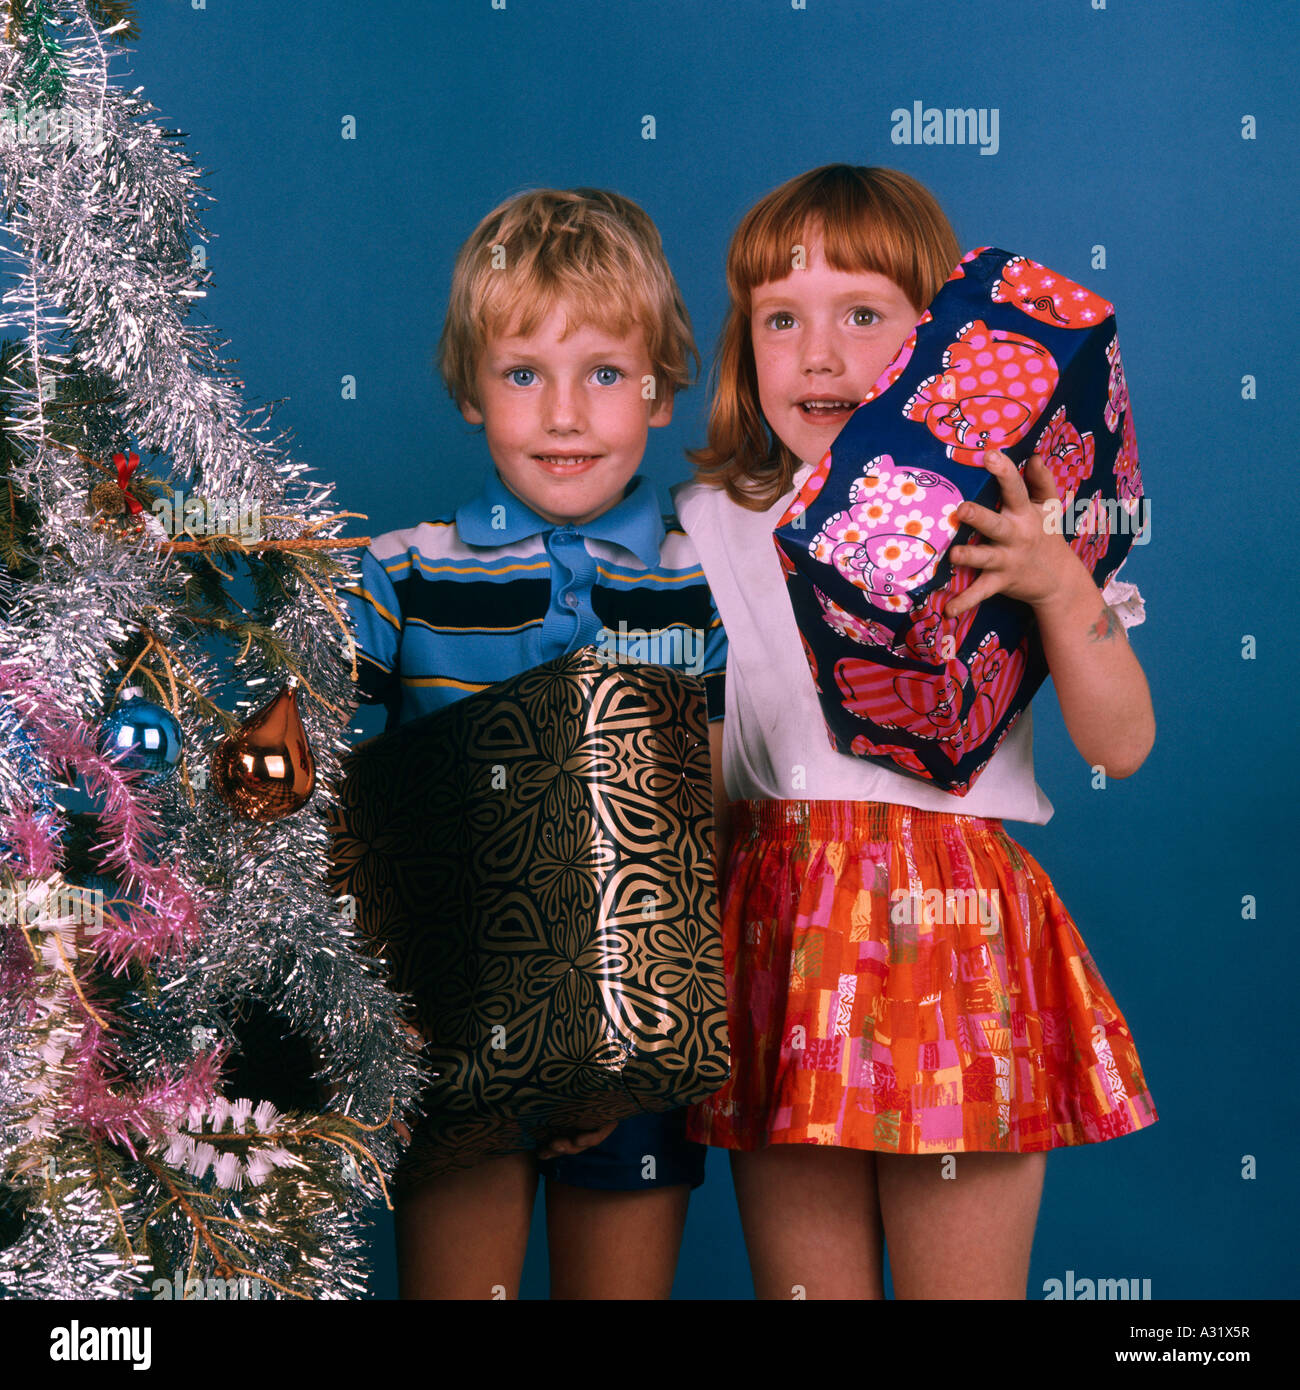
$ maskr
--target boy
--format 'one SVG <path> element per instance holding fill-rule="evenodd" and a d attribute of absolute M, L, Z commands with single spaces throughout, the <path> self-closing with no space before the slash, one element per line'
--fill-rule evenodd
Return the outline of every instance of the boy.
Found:
<path fill-rule="evenodd" d="M 638 206 L 612 192 L 583 190 L 526 192 L 505 202 L 483 220 L 458 254 L 440 349 L 440 371 L 465 420 L 482 427 L 496 471 L 482 493 L 450 518 L 379 536 L 363 558 L 361 587 L 348 593 L 360 655 L 362 699 L 387 704 L 390 728 L 590 643 L 615 651 L 618 633 L 679 630 L 677 641 L 657 643 L 706 680 L 710 721 L 721 720 L 726 641 L 693 547 L 672 517 L 666 529 L 650 482 L 637 475 L 650 427 L 669 423 L 675 392 L 689 385 L 689 360 L 698 361 L 689 320 L 654 225 Z M 539 1172 L 545 1177 L 552 1298 L 668 1297 L 691 1188 L 703 1181 L 704 1149 L 684 1139 L 684 1111 L 646 1115 L 530 1153 L 494 1158 L 420 1186 L 398 1201 L 397 1216 L 399 1279 L 404 1298 L 492 1297 L 495 1287 L 517 1294 Z M 710 723 L 715 769 L 721 724 Z"/>

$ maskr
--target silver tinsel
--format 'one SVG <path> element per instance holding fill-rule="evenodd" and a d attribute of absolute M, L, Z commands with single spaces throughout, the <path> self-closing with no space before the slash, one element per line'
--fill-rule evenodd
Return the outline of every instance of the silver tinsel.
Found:
<path fill-rule="evenodd" d="M 189 321 L 210 277 L 190 257 L 201 237 L 199 172 L 141 95 L 114 84 L 110 70 L 118 59 L 79 1 L 46 0 L 46 32 L 59 46 L 58 105 L 71 118 L 69 139 L 0 138 L 3 215 L 19 253 L 11 257 L 0 334 L 20 344 L 9 366 L 7 436 L 21 456 L 8 474 L 38 515 L 29 574 L 11 591 L 0 627 L 0 664 L 24 664 L 49 683 L 66 718 L 99 721 L 122 675 L 121 649 L 144 626 L 185 673 L 175 688 L 190 769 L 201 767 L 226 728 L 195 695 L 193 686 L 241 720 L 284 680 L 254 644 L 223 650 L 180 609 L 192 580 L 188 566 L 88 515 L 89 464 L 131 447 L 152 458 L 147 471 L 172 486 L 262 510 L 269 538 L 292 538 L 331 513 L 331 489 L 308 479 L 264 418 L 250 415 L 213 330 Z M 174 1194 L 241 1225 L 240 1267 L 266 1283 L 262 1296 L 354 1297 L 364 1291 L 366 1268 L 359 1221 L 397 1157 L 389 1115 L 409 1107 L 422 1080 L 398 1025 L 400 1000 L 353 945 L 346 920 L 323 886 L 328 840 L 324 815 L 346 746 L 339 712 L 352 708 L 344 635 L 328 604 L 286 564 L 248 612 L 287 646 L 310 691 L 300 690 L 299 708 L 317 761 L 317 792 L 303 811 L 266 825 L 239 820 L 210 788 L 190 797 L 176 778 L 161 791 L 156 857 L 173 868 L 198 907 L 202 930 L 186 955 L 158 964 L 147 984 L 128 971 L 113 1009 L 124 1085 L 173 1075 L 195 1055 L 195 1034 L 230 1042 L 242 1007 L 251 999 L 315 1052 L 318 1082 L 336 1088 L 327 1109 L 355 1118 L 357 1146 L 314 1132 L 293 1141 L 299 1164 L 275 1168 L 261 1183 L 232 1190 L 167 1161 L 165 1149 L 88 1142 L 63 1104 L 69 1075 L 48 1044 L 51 1023 L 8 1001 L 0 1012 L 0 1196 L 18 1216 L 19 1235 L 0 1251 L 0 1292 L 30 1298 L 132 1297 L 160 1279 L 212 1277 L 219 1265 Z M 61 382 L 90 375 L 112 387 L 114 407 L 85 410 L 75 448 L 53 427 Z M 22 43 L 0 42 L 0 103 L 8 114 L 38 106 L 27 34 Z M 0 778 L 0 812 L 11 813 L 30 771 L 11 766 Z M 32 1114 L 38 1094 L 54 1117 L 53 1131 L 35 1143 Z M 347 550 L 333 550 L 345 581 L 356 577 Z M 343 523 L 326 519 L 311 534 L 337 537 Z M 62 1004 L 75 1032 L 78 1007 L 65 989 Z M 311 1115 L 287 1124 L 312 1131 Z"/>

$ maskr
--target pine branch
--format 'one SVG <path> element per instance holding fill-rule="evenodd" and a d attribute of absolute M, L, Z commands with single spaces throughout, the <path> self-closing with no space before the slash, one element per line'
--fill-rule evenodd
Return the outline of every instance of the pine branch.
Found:
<path fill-rule="evenodd" d="M 14 692 L 36 690 L 0 736 L 0 817 L 31 801 L 31 788 L 84 782 L 95 809 L 90 850 L 83 852 L 29 812 L 17 816 L 28 862 L 50 867 L 50 881 L 109 878 L 98 959 L 34 938 L 0 1005 L 0 1203 L 22 1162 L 23 1232 L 0 1253 L 0 1280 L 26 1297 L 131 1296 L 145 1247 L 175 1272 L 225 1268 L 293 1296 L 356 1296 L 365 1264 L 356 1224 L 368 1197 L 382 1194 L 397 1144 L 383 1111 L 408 1110 L 425 1080 L 415 1059 L 392 1044 L 403 1005 L 357 950 L 323 879 L 340 739 L 329 711 L 344 697 L 350 638 L 333 583 L 355 571 L 330 488 L 293 459 L 266 406 L 251 410 L 215 330 L 191 321 L 212 277 L 192 262 L 206 193 L 179 131 L 163 129 L 148 101 L 113 80 L 107 43 L 136 37 L 135 6 L 111 0 L 0 0 L 0 70 L 11 107 L 50 107 L 56 89 L 67 111 L 96 114 L 96 140 L 0 140 L 3 230 L 17 248 L 18 279 L 0 305 L 0 327 L 18 340 L 0 344 L 0 561 L 25 582 L 5 587 L 0 663 Z M 220 1176 L 149 1151 L 146 1165 L 140 1135 L 219 1101 L 223 1088 L 270 1102 L 277 1083 L 193 1039 L 196 1020 L 230 1042 L 248 1005 L 273 1018 L 278 1038 L 312 1038 L 315 1070 L 338 1088 L 331 1103 L 376 1124 L 363 1133 L 306 1101 L 275 1139 L 300 1160 L 275 1173 L 251 1170 L 223 1130 Z M 284 823 L 244 823 L 219 794 L 193 795 L 186 770 L 209 757 L 213 736 L 240 728 L 246 700 L 287 671 L 315 703 L 301 707 L 321 773 L 315 801 Z M 178 777 L 150 789 L 105 758 L 90 725 L 123 684 L 133 682 L 180 721 L 183 741 Z M 212 509 L 190 535 L 123 509 L 123 489 L 147 510 L 173 486 Z M 218 507 L 257 505 L 266 534 L 211 522 Z M 42 1152 L 76 1158 L 64 1192 L 38 1176 Z M 134 450 L 146 462 L 123 485 L 109 459 Z M 4 778 L 36 750 L 39 767 L 25 785 Z M 15 1130 L 9 1096 L 38 1124 Z M 219 1186 L 243 1162 L 244 1186 Z"/>
<path fill-rule="evenodd" d="M 140 39 L 140 34 L 133 0 L 87 0 L 87 8 L 91 19 L 97 26 L 106 31 L 112 30 L 110 37 L 119 44 Z"/>

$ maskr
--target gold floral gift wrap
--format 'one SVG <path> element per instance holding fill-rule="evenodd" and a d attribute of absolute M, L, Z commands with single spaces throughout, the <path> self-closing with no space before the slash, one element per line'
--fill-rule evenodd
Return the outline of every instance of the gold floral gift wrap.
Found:
<path fill-rule="evenodd" d="M 529 1149 L 548 1136 L 695 1102 L 724 1084 L 729 1070 L 723 965 L 713 859 L 710 765 L 703 682 L 665 666 L 610 663 L 589 646 L 360 745 L 347 761 L 335 827 L 333 891 L 355 899 L 358 930 L 388 963 L 393 985 L 412 996 L 434 1079 L 401 1176 L 408 1182 L 469 1164 L 484 1155 Z"/>

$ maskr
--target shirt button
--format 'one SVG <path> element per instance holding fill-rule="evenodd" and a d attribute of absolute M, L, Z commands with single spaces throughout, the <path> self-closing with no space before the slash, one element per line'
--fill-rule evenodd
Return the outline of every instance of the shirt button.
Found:
<path fill-rule="evenodd" d="M 580 602 L 579 597 L 576 593 L 570 592 L 565 594 L 564 599 L 565 604 L 571 608 L 577 608 Z"/>

